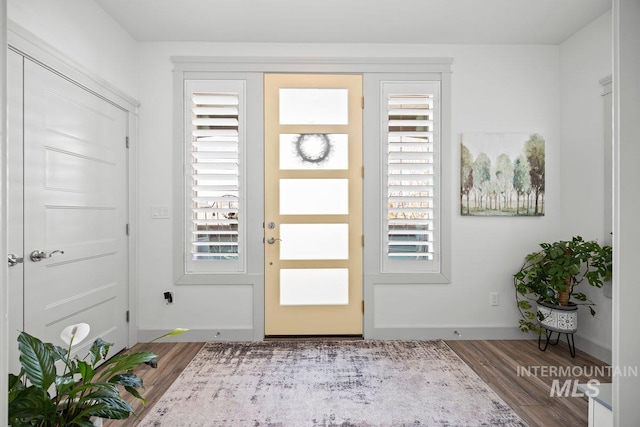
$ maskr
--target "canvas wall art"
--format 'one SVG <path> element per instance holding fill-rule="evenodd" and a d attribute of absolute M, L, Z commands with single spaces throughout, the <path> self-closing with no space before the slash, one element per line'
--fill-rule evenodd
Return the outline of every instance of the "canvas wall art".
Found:
<path fill-rule="evenodd" d="M 463 133 L 461 143 L 460 208 L 462 216 L 543 216 L 545 211 L 545 141 L 541 135 L 534 133 Z"/>

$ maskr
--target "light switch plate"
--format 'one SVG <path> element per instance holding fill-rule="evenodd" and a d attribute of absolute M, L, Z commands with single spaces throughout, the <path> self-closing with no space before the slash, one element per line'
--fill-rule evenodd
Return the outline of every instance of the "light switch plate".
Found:
<path fill-rule="evenodd" d="M 169 207 L 160 206 L 160 207 L 156 206 L 151 208 L 151 218 L 154 219 L 169 219 L 170 217 L 169 211 Z"/>

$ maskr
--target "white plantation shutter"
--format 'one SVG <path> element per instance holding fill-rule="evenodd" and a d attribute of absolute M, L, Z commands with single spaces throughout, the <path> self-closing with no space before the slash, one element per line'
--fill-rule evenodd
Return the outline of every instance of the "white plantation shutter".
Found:
<path fill-rule="evenodd" d="M 385 209 L 383 270 L 388 271 L 402 272 L 417 271 L 436 271 L 438 267 L 439 232 L 438 228 L 439 206 L 438 202 L 439 168 L 438 126 L 439 84 L 428 82 L 383 82 L 383 110 L 385 119 L 384 140 L 386 163 L 386 204 Z"/>
<path fill-rule="evenodd" d="M 244 85 L 242 81 L 226 80 L 210 80 L 206 81 L 186 81 L 187 104 L 185 114 L 186 129 L 185 182 L 186 206 L 185 261 L 187 273 L 220 272 L 242 272 L 244 260 L 243 191 L 242 162 L 244 147 Z"/>

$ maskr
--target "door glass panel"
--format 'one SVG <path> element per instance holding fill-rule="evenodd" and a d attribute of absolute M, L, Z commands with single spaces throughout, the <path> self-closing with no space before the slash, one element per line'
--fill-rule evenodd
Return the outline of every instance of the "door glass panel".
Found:
<path fill-rule="evenodd" d="M 342 269 L 282 269 L 280 272 L 280 305 L 348 305 L 348 285 L 349 273 L 347 268 Z"/>
<path fill-rule="evenodd" d="M 348 224 L 281 224 L 280 229 L 280 259 L 285 260 L 295 260 L 318 259 L 330 260 L 343 259 L 348 259 Z"/>
<path fill-rule="evenodd" d="M 343 170 L 348 169 L 348 135 L 344 134 L 280 134 L 280 170 L 304 170 L 306 169 Z"/>
<path fill-rule="evenodd" d="M 281 125 L 344 125 L 348 124 L 348 89 L 300 88 L 282 88 L 279 90 L 280 104 L 279 116 Z"/>
<path fill-rule="evenodd" d="M 308 215 L 331 214 L 348 214 L 348 179 L 280 179 L 280 215 Z"/>

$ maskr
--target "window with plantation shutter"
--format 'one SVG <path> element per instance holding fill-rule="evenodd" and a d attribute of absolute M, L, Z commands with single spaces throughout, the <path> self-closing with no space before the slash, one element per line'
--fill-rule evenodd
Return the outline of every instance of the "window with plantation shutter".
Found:
<path fill-rule="evenodd" d="M 382 82 L 384 121 L 385 125 L 383 131 L 386 162 L 386 198 L 384 229 L 383 270 L 398 272 L 438 271 L 439 230 L 438 226 L 439 210 L 438 198 L 439 190 L 439 131 L 438 126 L 439 84 L 435 82 Z"/>
<path fill-rule="evenodd" d="M 243 127 L 244 85 L 242 81 L 226 80 L 215 80 L 199 81 L 186 81 L 187 103 L 185 114 L 186 129 L 185 178 L 185 217 L 186 221 L 185 244 L 185 265 L 187 273 L 215 273 L 242 272 L 244 263 L 243 257 L 244 231 L 242 216 L 244 191 L 242 175 L 243 165 L 244 131 Z"/>

